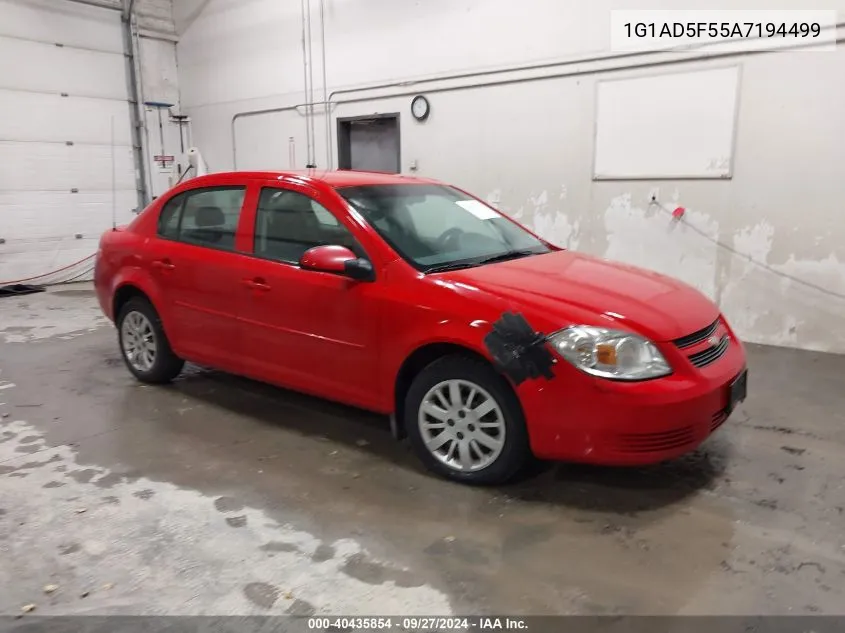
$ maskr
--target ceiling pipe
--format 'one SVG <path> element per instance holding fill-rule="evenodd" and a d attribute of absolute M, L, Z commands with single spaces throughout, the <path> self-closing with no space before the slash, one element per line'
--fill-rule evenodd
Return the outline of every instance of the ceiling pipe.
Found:
<path fill-rule="evenodd" d="M 312 35 L 311 12 L 311 0 L 306 0 L 306 15 L 308 39 L 309 75 L 309 91 L 308 98 L 310 117 L 311 157 L 309 164 L 305 166 L 309 168 L 316 166 L 316 142 L 314 122 L 314 89 L 313 66 Z"/>
<path fill-rule="evenodd" d="M 324 0 L 319 0 L 319 14 L 321 29 L 321 53 L 322 71 L 323 93 L 323 106 L 325 121 L 325 131 L 327 140 L 331 137 L 330 114 L 328 106 L 326 51 L 325 17 Z M 328 149 L 325 159 L 327 168 L 331 167 L 331 157 Z"/>
<path fill-rule="evenodd" d="M 67 1 L 99 8 L 121 11 L 122 8 L 120 2 L 116 2 L 108 0 L 65 0 Z"/>
<path fill-rule="evenodd" d="M 301 0 L 301 14 L 302 34 L 301 39 L 302 43 L 303 63 L 304 93 L 306 102 L 310 102 L 309 93 L 309 67 L 308 48 L 306 38 L 306 10 L 305 3 L 311 0 Z M 306 109 L 305 118 L 306 116 L 306 164 L 311 164 L 312 159 L 311 152 L 311 139 L 309 122 L 310 118 L 309 111 L 310 110 Z"/>
<path fill-rule="evenodd" d="M 136 52 L 139 48 L 137 40 L 133 31 L 134 9 L 134 0 L 124 0 L 121 15 L 121 19 L 127 83 L 127 90 L 129 95 L 131 134 L 133 153 L 133 160 L 136 170 L 137 213 L 150 203 L 147 185 L 147 166 L 144 154 L 144 145 L 141 133 L 142 126 L 146 129 L 141 120 L 141 112 L 143 96 L 139 80 L 139 75 L 141 70 Z"/>

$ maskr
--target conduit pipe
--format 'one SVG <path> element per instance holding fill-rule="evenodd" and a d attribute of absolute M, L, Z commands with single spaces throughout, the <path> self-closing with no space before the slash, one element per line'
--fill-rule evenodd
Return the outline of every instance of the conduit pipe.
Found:
<path fill-rule="evenodd" d="M 639 51 L 624 53 L 606 54 L 567 60 L 531 64 L 514 67 L 466 72 L 415 80 L 395 81 L 332 91 L 324 103 L 326 110 L 326 129 L 330 133 L 330 118 L 328 111 L 331 106 L 416 95 L 420 86 L 437 83 L 523 72 L 563 68 L 557 72 L 533 76 L 497 79 L 458 85 L 428 88 L 427 92 L 432 94 L 497 86 L 526 83 L 567 77 L 682 64 L 741 56 L 757 55 L 778 52 L 777 50 L 728 51 L 691 54 L 688 50 L 678 51 Z M 289 106 L 245 111 L 234 114 L 230 122 L 233 157 L 233 168 L 237 168 L 235 125 L 238 118 L 293 111 L 314 106 L 313 102 Z M 334 101 L 335 97 L 391 88 L 414 88 L 384 95 L 356 97 Z M 779 50 L 798 50 L 824 45 L 845 43 L 845 34 L 837 36 L 832 42 L 803 45 Z M 584 65 L 606 62 L 616 62 L 623 60 L 633 60 L 627 65 L 584 69 Z M 327 133 L 326 145 L 327 157 L 327 169 L 333 169 L 332 135 Z M 827 30 L 836 30 L 845 27 L 845 22 L 839 22 Z"/>
<path fill-rule="evenodd" d="M 65 0 L 67 1 L 90 6 L 106 9 L 121 11 L 122 9 L 120 2 L 115 2 L 107 0 Z"/>

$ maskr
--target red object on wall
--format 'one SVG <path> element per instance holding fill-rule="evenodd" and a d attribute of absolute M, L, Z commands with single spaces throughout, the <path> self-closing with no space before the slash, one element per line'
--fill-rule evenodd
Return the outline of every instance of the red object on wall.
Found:
<path fill-rule="evenodd" d="M 674 209 L 672 213 L 673 219 L 677 221 L 681 219 L 685 213 L 685 208 L 683 207 L 678 207 Z"/>

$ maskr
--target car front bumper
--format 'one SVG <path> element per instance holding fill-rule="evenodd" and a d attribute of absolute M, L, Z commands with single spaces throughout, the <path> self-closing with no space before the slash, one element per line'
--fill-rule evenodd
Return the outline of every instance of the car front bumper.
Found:
<path fill-rule="evenodd" d="M 674 459 L 694 450 L 725 422 L 731 414 L 731 384 L 747 370 L 743 345 L 733 337 L 729 349 L 716 363 L 703 369 L 684 367 L 665 378 L 633 383 L 615 382 L 591 377 L 561 361 L 557 362 L 556 378 L 521 387 L 518 391 L 526 418 L 532 451 L 538 458 L 621 466 L 650 464 Z"/>

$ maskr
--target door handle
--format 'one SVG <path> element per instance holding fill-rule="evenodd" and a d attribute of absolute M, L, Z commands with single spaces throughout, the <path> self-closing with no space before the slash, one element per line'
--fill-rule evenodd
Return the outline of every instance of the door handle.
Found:
<path fill-rule="evenodd" d="M 166 270 L 171 270 L 175 269 L 175 265 L 168 259 L 161 260 L 156 260 L 152 262 L 152 266 L 159 269 Z"/>
<path fill-rule="evenodd" d="M 248 288 L 254 290 L 269 291 L 271 288 L 263 279 L 259 278 L 255 278 L 253 279 L 244 279 L 243 284 Z"/>

